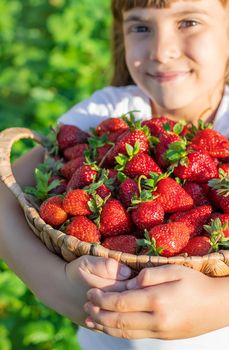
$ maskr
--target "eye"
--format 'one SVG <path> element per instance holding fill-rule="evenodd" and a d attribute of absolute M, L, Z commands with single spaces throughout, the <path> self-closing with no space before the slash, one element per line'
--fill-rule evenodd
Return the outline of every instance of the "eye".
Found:
<path fill-rule="evenodd" d="M 198 25 L 200 25 L 198 24 L 200 23 L 195 20 L 182 20 L 179 24 L 179 28 L 182 29 L 190 28 L 191 27 L 196 27 Z"/>
<path fill-rule="evenodd" d="M 132 26 L 129 31 L 131 32 L 140 33 L 145 33 L 150 31 L 149 27 L 148 27 L 144 25 L 134 25 L 136 26 Z"/>

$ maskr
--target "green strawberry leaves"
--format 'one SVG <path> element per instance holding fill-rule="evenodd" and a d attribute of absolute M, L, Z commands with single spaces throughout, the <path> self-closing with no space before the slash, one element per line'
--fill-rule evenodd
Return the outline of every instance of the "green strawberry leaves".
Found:
<path fill-rule="evenodd" d="M 41 201 L 43 201 L 48 198 L 52 196 L 53 195 L 48 193 L 54 189 L 61 184 L 59 180 L 56 180 L 52 181 L 49 185 L 49 181 L 51 176 L 51 172 L 47 173 L 45 173 L 37 167 L 35 170 L 35 175 L 36 185 L 35 187 L 27 186 L 24 190 L 26 194 L 29 194 L 35 197 Z"/>

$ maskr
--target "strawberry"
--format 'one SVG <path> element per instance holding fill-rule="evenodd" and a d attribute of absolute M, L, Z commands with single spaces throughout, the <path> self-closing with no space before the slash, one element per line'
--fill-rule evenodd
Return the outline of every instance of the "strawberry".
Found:
<path fill-rule="evenodd" d="M 128 126 L 126 122 L 121 118 L 108 118 L 100 123 L 96 128 L 95 131 L 98 136 L 100 136 L 104 134 L 109 134 L 121 131 L 128 129 Z"/>
<path fill-rule="evenodd" d="M 168 125 L 172 130 L 176 123 L 176 122 L 172 120 L 165 116 L 161 116 L 159 117 L 155 117 L 149 120 L 144 121 L 142 122 L 142 126 L 146 125 L 149 129 L 152 136 L 158 137 L 165 132 L 164 126 L 167 125 Z"/>
<path fill-rule="evenodd" d="M 203 205 L 184 212 L 177 212 L 170 216 L 170 220 L 174 222 L 183 222 L 191 226 L 192 231 L 190 234 L 191 237 L 201 234 L 203 227 L 204 224 L 206 224 L 211 216 L 212 211 L 212 207 L 209 205 Z"/>
<path fill-rule="evenodd" d="M 121 137 L 126 130 L 127 129 L 121 129 L 121 130 L 114 132 L 111 133 L 107 135 L 108 141 L 113 142 L 111 143 L 116 143 Z"/>
<path fill-rule="evenodd" d="M 98 229 L 96 225 L 90 220 L 87 217 L 83 216 L 75 216 L 70 224 L 67 225 L 66 230 L 66 234 L 71 235 L 77 238 L 82 241 L 93 243 L 96 243 L 100 241 L 100 234 Z"/>
<path fill-rule="evenodd" d="M 120 153 L 125 155 L 127 154 L 126 145 L 127 144 L 128 144 L 133 147 L 136 143 L 138 140 L 139 144 L 139 153 L 147 152 L 149 149 L 149 143 L 148 138 L 145 134 L 143 130 L 136 130 L 132 131 L 128 130 L 122 134 L 120 138 L 112 149 L 111 152 L 109 152 L 107 156 L 107 160 L 108 164 L 114 164 L 115 157 Z"/>
<path fill-rule="evenodd" d="M 74 189 L 76 190 L 69 191 L 66 195 L 63 201 L 63 207 L 65 211 L 69 214 L 73 216 L 78 215 L 88 215 L 92 214 L 91 210 L 89 209 L 88 202 L 90 201 L 90 197 L 88 193 L 85 191 L 81 189 Z"/>
<path fill-rule="evenodd" d="M 129 207 L 131 204 L 131 200 L 134 196 L 138 196 L 139 195 L 138 184 L 133 179 L 127 178 L 120 184 L 119 189 L 119 198 L 121 202 L 125 207 Z"/>
<path fill-rule="evenodd" d="M 139 203 L 138 206 L 131 211 L 131 216 L 134 223 L 140 230 L 149 229 L 156 225 L 160 224 L 163 222 L 164 218 L 164 210 L 162 206 L 158 203 L 153 201 L 150 201 L 146 202 Z"/>
<path fill-rule="evenodd" d="M 93 169 L 90 165 L 82 165 L 75 171 L 70 180 L 67 187 L 67 191 L 69 191 L 76 188 L 81 188 L 88 185 L 92 183 L 94 179 L 97 175 L 97 171 Z"/>
<path fill-rule="evenodd" d="M 185 253 L 189 255 L 187 256 L 203 256 L 208 254 L 212 252 L 212 246 L 210 242 L 210 238 L 206 236 L 197 236 L 190 239 L 187 244 L 181 251 L 181 253 Z"/>
<path fill-rule="evenodd" d="M 146 153 L 140 153 L 136 155 L 133 158 L 127 162 L 125 166 L 124 173 L 131 178 L 139 177 L 139 176 L 143 175 L 147 177 L 149 176 L 149 172 L 154 172 L 160 174 L 161 174 L 161 170 L 159 167 L 152 158 L 151 156 Z"/>
<path fill-rule="evenodd" d="M 100 163 L 107 154 L 109 150 L 110 150 L 112 146 L 110 144 L 107 144 L 103 145 L 103 146 L 96 149 L 95 161 L 99 164 L 100 164 Z M 103 166 L 106 166 L 106 164 L 107 163 L 103 162 Z"/>
<path fill-rule="evenodd" d="M 191 196 L 182 188 L 182 186 L 177 183 L 174 179 L 168 177 L 158 181 L 156 185 L 157 187 L 156 191 L 153 192 L 153 195 L 157 196 L 156 201 L 161 204 L 164 209 L 165 213 L 172 213 L 178 211 L 184 211 L 192 208 L 193 206 L 193 200 Z"/>
<path fill-rule="evenodd" d="M 79 143 L 83 143 L 87 141 L 87 139 L 89 136 L 89 134 L 83 131 L 79 128 L 75 126 L 71 125 L 61 125 L 59 131 L 57 135 L 57 139 L 59 148 L 63 152 L 66 148 L 71 147 Z"/>
<path fill-rule="evenodd" d="M 187 244 L 189 240 L 190 236 L 190 228 L 185 223 L 179 222 L 171 222 L 166 224 L 161 224 L 153 227 L 149 232 L 149 236 L 151 241 L 155 242 L 155 247 L 158 252 L 162 256 L 170 257 L 180 253 L 180 252 Z"/>
<path fill-rule="evenodd" d="M 217 206 L 222 209 L 224 213 L 229 213 L 229 171 L 227 172 L 219 168 L 219 171 L 217 175 L 217 178 L 213 179 L 208 182 L 209 187 L 211 188 L 209 193 L 210 193 L 211 198 L 215 201 Z"/>
<path fill-rule="evenodd" d="M 64 209 L 63 208 L 63 202 L 61 197 L 59 196 L 55 196 L 45 200 L 41 205 L 39 211 L 40 217 L 48 224 L 54 227 L 57 227 L 61 225 L 66 221 L 68 216 Z"/>
<path fill-rule="evenodd" d="M 103 241 L 102 246 L 108 249 L 119 251 L 124 252 L 122 253 L 136 254 L 137 248 L 137 244 L 136 237 L 132 235 L 118 235 L 120 236 L 109 237 L 105 238 L 104 243 Z"/>
<path fill-rule="evenodd" d="M 100 233 L 105 237 L 110 236 L 114 236 L 128 233 L 130 232 L 132 227 L 129 212 L 128 214 L 122 205 L 121 202 L 116 199 L 112 198 L 110 198 L 105 204 L 102 210 L 100 220 Z"/>
<path fill-rule="evenodd" d="M 218 218 L 220 221 L 222 225 L 227 225 L 227 228 L 224 229 L 223 232 L 224 237 L 229 237 L 229 214 L 215 213 L 214 212 L 211 216 L 211 221 L 207 224 L 210 225 L 213 219 L 214 221 Z"/>
<path fill-rule="evenodd" d="M 226 173 L 228 173 L 229 175 L 229 163 L 223 163 L 218 165 L 218 170 L 221 169 Z"/>
<path fill-rule="evenodd" d="M 204 230 L 208 233 L 212 247 L 213 251 L 218 251 L 221 245 L 222 249 L 224 247 L 228 248 L 229 246 L 229 237 L 227 236 L 228 232 L 228 227 L 229 223 L 226 217 L 226 221 L 225 218 L 216 217 L 214 220 L 212 218 L 209 225 L 205 225 L 203 226 Z M 225 223 L 221 222 L 224 221 Z"/>
<path fill-rule="evenodd" d="M 84 164 L 85 160 L 85 158 L 81 156 L 76 158 L 75 158 L 67 162 L 61 167 L 60 172 L 66 179 L 70 180 L 75 171 Z"/>
<path fill-rule="evenodd" d="M 193 182 L 186 182 L 183 186 L 184 190 L 192 197 L 195 206 L 199 206 L 206 205 L 210 204 L 210 203 L 201 185 Z"/>
<path fill-rule="evenodd" d="M 184 165 L 180 164 L 174 169 L 174 174 L 181 179 L 199 183 L 207 182 L 207 181 L 216 177 L 218 173 L 216 165 L 213 159 L 207 152 L 200 150 L 198 151 L 192 151 L 194 152 L 188 154 L 187 156 L 187 160 Z"/>
<path fill-rule="evenodd" d="M 155 145 L 154 154 L 155 152 L 155 158 L 157 163 L 160 167 L 165 168 L 169 165 L 169 161 L 167 160 L 165 156 L 165 152 L 168 150 L 169 146 L 171 143 L 180 141 L 180 136 L 176 135 L 178 134 L 170 133 L 172 134 L 164 132 L 159 137 L 159 143 Z"/>
<path fill-rule="evenodd" d="M 103 199 L 104 199 L 109 196 L 111 195 L 111 190 L 104 184 L 101 185 L 101 186 L 96 189 L 96 193 Z"/>
<path fill-rule="evenodd" d="M 209 153 L 212 157 L 219 158 L 224 158 L 229 157 L 229 140 L 221 134 L 215 130 L 209 128 L 205 128 L 207 129 L 201 130 L 196 134 L 192 140 L 192 145 L 194 145 L 203 150 Z"/>
<path fill-rule="evenodd" d="M 84 143 L 80 144 L 77 144 L 71 147 L 66 148 L 63 153 L 66 160 L 71 160 L 75 158 L 81 157 L 85 154 L 84 153 L 88 148 L 88 144 Z"/>

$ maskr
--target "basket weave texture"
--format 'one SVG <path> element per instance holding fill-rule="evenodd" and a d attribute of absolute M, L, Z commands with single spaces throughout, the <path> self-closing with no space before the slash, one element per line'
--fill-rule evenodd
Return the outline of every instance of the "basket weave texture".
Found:
<path fill-rule="evenodd" d="M 183 256 L 178 256 L 166 258 L 166 257 L 129 254 L 107 249 L 100 245 L 83 242 L 72 236 L 67 235 L 59 230 L 54 229 L 43 221 L 35 207 L 31 203 L 15 180 L 12 170 L 10 159 L 11 150 L 14 143 L 21 139 L 31 139 L 42 145 L 43 141 L 42 137 L 35 132 L 25 128 L 10 128 L 0 132 L 0 179 L 10 190 L 14 194 L 23 210 L 27 222 L 31 229 L 50 251 L 61 256 L 65 261 L 69 262 L 83 255 L 91 255 L 109 258 L 113 258 L 127 265 L 137 272 L 146 267 L 151 267 L 168 264 L 177 264 L 192 268 L 212 277 L 220 277 L 229 275 L 229 251 L 224 250 L 206 255 L 202 257 L 196 256 L 187 257 Z"/>

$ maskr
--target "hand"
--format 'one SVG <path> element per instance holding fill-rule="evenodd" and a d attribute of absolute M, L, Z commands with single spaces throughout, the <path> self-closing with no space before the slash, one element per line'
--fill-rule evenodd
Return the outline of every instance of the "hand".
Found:
<path fill-rule="evenodd" d="M 70 294 L 69 303 L 69 309 L 67 313 L 68 318 L 72 313 L 71 319 L 76 323 L 85 326 L 84 319 L 85 321 L 86 315 L 83 306 L 87 300 L 87 296 L 86 295 L 89 289 L 93 287 L 98 288 L 105 292 L 120 292 L 126 290 L 126 279 L 130 277 L 131 271 L 128 267 L 115 261 L 117 260 L 99 257 L 89 256 L 82 256 L 77 259 L 65 265 L 65 270 L 66 280 L 65 285 Z"/>
<path fill-rule="evenodd" d="M 220 328 L 227 326 L 229 324 L 228 317 L 229 304 L 227 294 L 229 282 L 227 277 L 218 279 L 209 277 L 197 271 L 182 266 L 174 265 L 165 265 L 163 266 L 143 269 L 138 276 L 127 282 L 127 291 L 119 293 L 115 292 L 106 292 L 96 289 L 92 289 L 87 293 L 89 302 L 85 303 L 85 309 L 89 316 L 86 321 L 87 326 L 96 330 L 102 331 L 112 336 L 131 339 L 149 338 L 172 339 L 186 338 L 195 336 Z"/>

